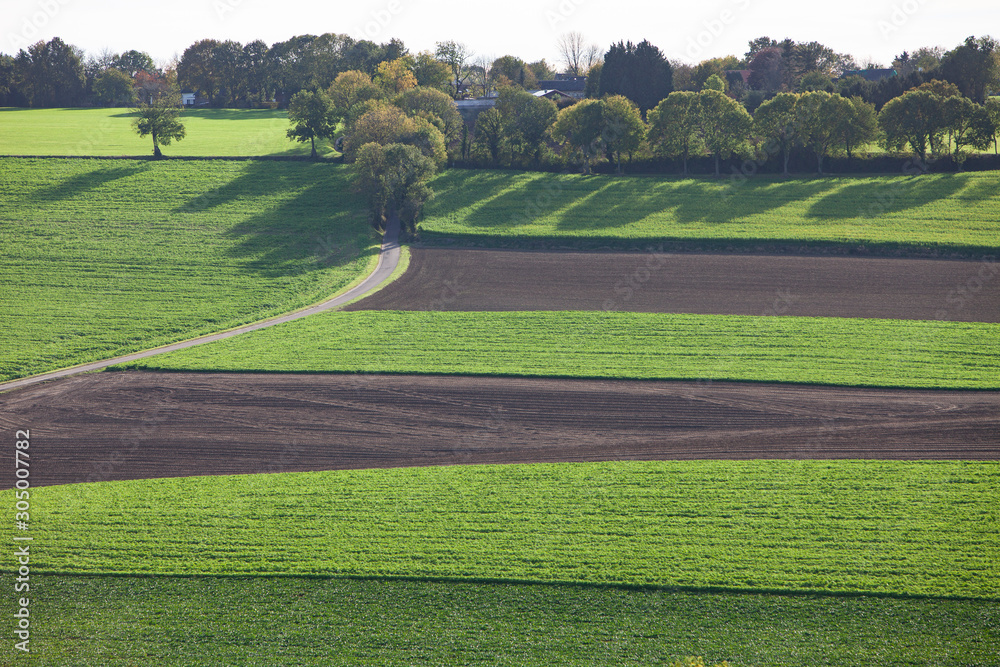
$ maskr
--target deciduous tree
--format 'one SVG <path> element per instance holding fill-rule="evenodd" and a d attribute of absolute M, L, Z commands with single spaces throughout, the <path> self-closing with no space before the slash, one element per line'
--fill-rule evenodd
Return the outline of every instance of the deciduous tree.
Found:
<path fill-rule="evenodd" d="M 799 143 L 813 152 L 817 159 L 817 173 L 823 174 L 823 160 L 839 139 L 839 127 L 841 119 L 849 115 L 852 110 L 850 102 L 841 96 L 821 91 L 803 93 L 797 100 L 796 109 Z"/>
<path fill-rule="evenodd" d="M 646 128 L 637 106 L 625 96 L 609 96 L 603 99 L 603 129 L 601 138 L 606 150 L 615 157 L 617 174 L 622 174 L 621 159 L 622 153 L 631 154 L 639 148 L 646 133 Z"/>
<path fill-rule="evenodd" d="M 910 91 L 886 103 L 879 114 L 878 121 L 884 135 L 884 142 L 887 149 L 902 150 L 908 145 L 920 159 L 926 159 L 928 147 L 935 152 L 945 125 L 941 98 L 928 91 Z"/>
<path fill-rule="evenodd" d="M 417 81 L 417 85 L 421 87 L 432 88 L 443 91 L 448 90 L 450 73 L 449 66 L 439 60 L 429 51 L 422 51 L 414 57 L 413 71 Z"/>
<path fill-rule="evenodd" d="M 374 83 L 366 73 L 358 70 L 350 70 L 339 74 L 329 88 L 328 93 L 335 115 L 341 119 L 347 119 L 352 108 L 360 103 L 372 100 L 379 100 L 385 98 L 385 89 Z"/>
<path fill-rule="evenodd" d="M 720 176 L 720 159 L 727 159 L 747 141 L 753 120 L 743 105 L 717 91 L 707 90 L 698 94 L 701 111 L 700 118 L 700 134 L 708 151 L 715 156 L 715 168 L 716 176 Z"/>
<path fill-rule="evenodd" d="M 158 158 L 162 157 L 160 145 L 170 145 L 173 140 L 179 141 L 184 138 L 186 133 L 184 125 L 178 120 L 180 110 L 177 99 L 165 95 L 150 104 L 142 104 L 132 112 L 138 115 L 133 122 L 133 127 L 140 137 L 152 136 L 154 157 Z"/>
<path fill-rule="evenodd" d="M 600 61 L 600 50 L 598 46 L 587 42 L 581 33 L 575 31 L 561 35 L 557 41 L 557 49 L 568 74 L 575 76 L 580 76 L 589 71 L 591 67 Z"/>
<path fill-rule="evenodd" d="M 583 174 L 590 174 L 592 160 L 601 154 L 603 147 L 602 137 L 604 129 L 603 111 L 605 106 L 601 100 L 586 99 L 560 111 L 551 132 L 556 140 L 577 151 L 583 159 Z"/>
<path fill-rule="evenodd" d="M 93 87 L 95 102 L 101 106 L 110 107 L 123 107 L 135 105 L 137 98 L 132 78 L 123 72 L 116 69 L 109 69 L 98 76 L 95 81 Z"/>
<path fill-rule="evenodd" d="M 988 92 L 1000 89 L 1000 44 L 991 37 L 974 38 L 970 36 L 959 46 L 945 54 L 940 66 L 940 71 L 943 78 L 955 84 L 965 96 L 978 103 L 984 103 Z"/>
<path fill-rule="evenodd" d="M 506 133 L 506 129 L 504 119 L 499 110 L 492 108 L 480 113 L 476 121 L 473 148 L 485 153 L 494 165 L 499 163 L 500 153 Z"/>
<path fill-rule="evenodd" d="M 502 125 L 506 139 L 512 151 L 517 150 L 523 155 L 529 156 L 537 162 L 539 158 L 544 137 L 557 117 L 557 106 L 549 99 L 537 97 L 523 90 L 509 87 L 500 90 L 496 108 L 502 119 Z"/>
<path fill-rule="evenodd" d="M 755 131 L 766 140 L 765 152 L 770 154 L 774 152 L 771 147 L 776 148 L 783 155 L 783 175 L 789 176 L 788 166 L 790 155 L 793 148 L 799 140 L 799 126 L 797 119 L 796 107 L 800 95 L 791 93 L 779 93 L 774 97 L 764 102 L 755 110 L 753 118 Z"/>
<path fill-rule="evenodd" d="M 400 58 L 395 60 L 383 62 L 378 65 L 377 72 L 373 82 L 383 88 L 388 96 L 394 96 L 416 87 L 417 83 L 416 77 L 413 73 L 411 63 L 408 58 Z"/>
<path fill-rule="evenodd" d="M 647 118 L 649 123 L 647 136 L 650 145 L 659 154 L 673 158 L 681 158 L 683 167 L 682 174 L 688 175 L 688 161 L 690 156 L 702 153 L 705 148 L 700 135 L 700 120 L 701 108 L 698 94 L 690 91 L 675 91 L 659 103 L 656 108 L 650 111 Z"/>
<path fill-rule="evenodd" d="M 384 146 L 373 141 L 358 148 L 355 162 L 354 188 L 368 199 L 372 225 L 383 230 L 387 218 L 394 212 L 398 214 L 404 231 L 413 233 L 424 204 L 434 195 L 427 183 L 435 173 L 434 162 L 414 146 L 395 143 Z"/>
<path fill-rule="evenodd" d="M 942 108 L 945 124 L 952 137 L 954 144 L 953 156 L 957 170 L 961 171 L 964 163 L 968 156 L 967 148 L 978 150 L 985 150 L 992 141 L 994 133 L 994 127 L 988 111 L 983 107 L 962 96 L 954 96 L 943 99 Z"/>
<path fill-rule="evenodd" d="M 293 96 L 289 104 L 288 117 L 293 126 L 287 130 L 287 137 L 301 142 L 311 141 L 311 159 L 317 159 L 316 140 L 331 137 L 336 128 L 337 122 L 337 116 L 330 99 L 323 91 L 301 91 Z"/>
<path fill-rule="evenodd" d="M 55 37 L 48 42 L 39 41 L 25 49 L 20 50 L 14 60 L 14 75 L 21 93 L 26 97 L 30 107 L 76 106 L 82 101 L 85 84 L 85 74 L 80 50 Z"/>
<path fill-rule="evenodd" d="M 437 42 L 435 56 L 448 66 L 451 74 L 450 84 L 453 98 L 459 100 L 461 87 L 469 73 L 469 62 L 474 54 L 463 44 L 452 40 L 453 41 Z"/>
<path fill-rule="evenodd" d="M 838 130 L 839 140 L 843 142 L 849 161 L 852 157 L 855 148 L 874 142 L 878 136 L 878 126 L 877 115 L 874 106 L 859 97 L 853 97 L 847 100 L 850 104 L 850 109 L 840 120 L 838 124 Z"/>
<path fill-rule="evenodd" d="M 426 87 L 418 87 L 406 91 L 394 98 L 392 103 L 411 117 L 423 118 L 429 121 L 439 129 L 449 143 L 458 139 L 463 122 L 455 103 L 449 95 L 439 90 Z"/>

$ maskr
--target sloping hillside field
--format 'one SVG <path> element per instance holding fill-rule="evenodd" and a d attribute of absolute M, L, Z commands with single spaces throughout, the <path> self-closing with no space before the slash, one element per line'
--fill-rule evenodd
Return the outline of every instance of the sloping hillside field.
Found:
<path fill-rule="evenodd" d="M 828 177 L 784 179 L 765 175 L 746 180 L 680 178 L 673 176 L 582 177 L 578 175 L 497 171 L 449 170 L 433 181 L 437 197 L 429 203 L 421 227 L 424 240 L 478 244 L 487 247 L 500 244 L 556 247 L 582 244 L 645 247 L 652 241 L 684 242 L 687 247 L 708 249 L 729 248 L 754 252 L 758 247 L 843 252 L 849 248 L 898 254 L 994 253 L 1000 242 L 1000 173 L 928 174 L 917 176 Z"/>
<path fill-rule="evenodd" d="M 367 272 L 379 245 L 365 222 L 361 201 L 348 190 L 348 173 L 342 166 L 304 163 L 127 161 L 0 159 L 0 284 L 0 381 L 127 353 L 232 327 L 306 306 L 336 293 Z"/>
<path fill-rule="evenodd" d="M 0 394 L 0 430 L 30 433 L 30 525 L 7 524 L 7 537 L 31 535 L 33 664 L 661 665 L 695 655 L 737 666 L 894 665 L 995 665 L 1000 638 L 1000 340 L 1000 176 L 992 173 L 879 178 L 755 179 L 740 183 L 669 178 L 607 178 L 449 170 L 440 176 L 406 275 L 343 312 L 330 312 L 100 372 Z M 9 296 L 0 305 L 0 380 L 138 349 L 298 308 L 331 295 L 367 271 L 375 245 L 345 168 L 329 164 L 30 160 L 0 160 L 0 285 Z M 0 451 L 0 502 L 15 507 L 13 447 Z M 0 615 L 12 619 L 16 600 L 0 595 Z"/>

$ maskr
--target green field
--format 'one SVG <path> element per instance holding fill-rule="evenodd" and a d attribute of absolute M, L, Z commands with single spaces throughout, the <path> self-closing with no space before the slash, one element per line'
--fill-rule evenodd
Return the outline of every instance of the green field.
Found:
<path fill-rule="evenodd" d="M 909 596 L 948 596 L 1000 599 L 1000 466 L 991 462 L 762 461 L 669 461 L 438 467 L 163 479 L 56 486 L 31 490 L 32 537 L 42 547 L 32 559 L 32 572 L 72 574 L 241 575 L 299 575 L 409 577 L 483 581 L 577 582 L 752 591 L 855 592 Z M 12 491 L 0 495 L 12 507 Z"/>
<path fill-rule="evenodd" d="M 828 318 L 581 312 L 360 312 L 326 313 L 230 339 L 140 360 L 122 367 L 152 370 L 208 370 L 217 371 L 423 373 L 609 378 L 741 380 L 863 386 L 1000 389 L 1000 328 L 998 324 Z"/>
<path fill-rule="evenodd" d="M 765 243 L 832 243 L 910 249 L 933 248 L 943 252 L 960 251 L 986 252 L 1000 248 L 1000 173 L 929 174 L 918 177 L 892 176 L 801 178 L 757 177 L 742 181 L 650 176 L 608 177 L 452 169 L 432 182 L 437 195 L 428 205 L 420 227 L 423 239 L 434 241 L 449 238 L 479 244 L 588 241 L 613 243 L 664 240 L 705 242 L 708 247 Z"/>
<path fill-rule="evenodd" d="M 131 127 L 133 116 L 128 109 L 28 109 L 0 108 L 0 155 L 139 156 L 152 156 L 152 141 L 150 137 L 140 138 Z M 259 110 L 197 109 L 182 111 L 180 118 L 186 129 L 185 139 L 160 148 L 165 156 L 309 156 L 309 145 L 288 140 L 285 133 L 290 126 L 286 110 Z M 321 155 L 335 155 L 333 150 L 326 141 L 316 144 Z"/>
<path fill-rule="evenodd" d="M 897 666 L 995 664 L 995 647 L 1000 644 L 1000 614 L 995 601 L 832 597 L 686 592 L 592 586 L 298 578 L 155 577 L 81 577 L 45 575 L 32 578 L 37 626 L 32 636 L 32 664 L 72 667 L 135 665 L 413 665 L 573 665 L 662 664 L 694 654 L 711 661 L 728 659 L 733 667 L 843 665 Z M 10 596 L 2 597 L 0 611 L 7 618 Z"/>
<path fill-rule="evenodd" d="M 367 223 L 363 203 L 348 190 L 349 172 L 340 165 L 278 162 L 175 162 L 21 159 L 0 159 L 0 277 L 0 381 L 121 354 L 224 329 L 303 307 L 336 293 L 370 270 L 379 242 Z"/>

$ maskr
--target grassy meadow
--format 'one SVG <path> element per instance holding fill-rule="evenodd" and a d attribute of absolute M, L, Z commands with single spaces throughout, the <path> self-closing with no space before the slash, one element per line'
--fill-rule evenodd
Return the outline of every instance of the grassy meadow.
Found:
<path fill-rule="evenodd" d="M 989 463 L 868 461 L 768 461 L 690 461 L 468 466 L 168 479 L 58 486 L 31 490 L 34 549 L 32 580 L 37 664 L 209 664 L 660 664 L 689 654 L 744 665 L 864 664 L 868 665 L 991 664 L 1000 626 L 996 603 L 1000 595 L 1000 466 Z"/>
<path fill-rule="evenodd" d="M 733 667 L 810 667 L 821 664 L 909 667 L 916 665 L 992 665 L 1000 638 L 1000 614 L 995 601 L 729 593 L 601 586 L 368 579 L 277 577 L 169 577 L 36 575 L 32 579 L 38 625 L 32 636 L 32 664 L 68 667 L 155 665 L 414 665 L 582 665 L 667 664 L 687 656 L 704 656 L 708 664 L 727 659 Z M 9 596 L 3 597 L 0 608 L 6 616 Z"/>
<path fill-rule="evenodd" d="M 0 159 L 0 294 L 0 381 L 139 350 L 254 321 L 309 305 L 341 290 L 370 270 L 379 242 L 367 224 L 363 203 L 349 189 L 349 171 L 338 165 L 286 162 L 200 162 Z"/>
<path fill-rule="evenodd" d="M 360 311 L 326 313 L 229 339 L 140 360 L 120 367 L 150 370 L 260 371 L 267 372 L 425 373 L 557 377 L 738 380 L 860 386 L 1000 389 L 1000 324 L 865 319 L 586 312 L 480 312 Z"/>
<path fill-rule="evenodd" d="M 556 245 L 583 241 L 591 243 L 653 242 L 665 240 L 699 242 L 709 247 L 730 246 L 742 247 L 762 243 L 791 244 L 849 244 L 891 249 L 990 252 L 1000 247 L 1000 172 L 904 176 L 781 177 L 761 176 L 741 181 L 655 176 L 618 177 L 453 169 L 440 175 L 432 184 L 438 195 L 426 206 L 421 238 L 432 242 L 450 239 L 483 245 L 549 242 Z"/>
<path fill-rule="evenodd" d="M 129 156 L 152 156 L 152 138 L 140 138 L 130 125 L 134 117 L 128 108 L 102 109 L 25 109 L 0 107 L 0 155 Z M 185 139 L 160 148 L 165 156 L 308 156 L 311 152 L 308 144 L 290 141 L 286 136 L 286 130 L 290 127 L 285 110 L 210 109 L 183 110 L 180 118 L 186 129 Z M 336 154 L 327 141 L 317 142 L 317 149 L 324 157 Z"/>

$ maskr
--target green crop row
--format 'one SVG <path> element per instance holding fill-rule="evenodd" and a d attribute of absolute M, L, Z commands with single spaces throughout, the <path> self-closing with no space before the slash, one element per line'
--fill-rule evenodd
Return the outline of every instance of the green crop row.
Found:
<path fill-rule="evenodd" d="M 845 592 L 1000 598 L 1000 466 L 988 462 L 764 461 L 626 462 L 445 467 L 165 479 L 56 486 L 32 490 L 32 536 L 43 547 L 32 558 L 34 573 L 371 576 L 646 585 L 708 589 Z M 0 494 L 12 507 L 11 490 Z"/>
<path fill-rule="evenodd" d="M 741 380 L 863 386 L 962 388 L 1000 388 L 1000 324 L 860 319 L 585 312 L 358 312 L 324 314 L 215 343 L 140 360 L 124 367 L 152 370 L 201 370 L 224 371 L 418 373 L 653 379 Z"/>

